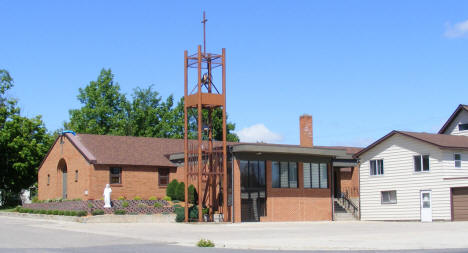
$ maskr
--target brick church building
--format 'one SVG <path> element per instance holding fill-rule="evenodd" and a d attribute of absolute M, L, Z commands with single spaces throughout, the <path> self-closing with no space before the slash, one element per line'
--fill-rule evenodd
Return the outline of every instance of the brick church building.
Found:
<path fill-rule="evenodd" d="M 361 148 L 347 147 L 313 146 L 312 117 L 304 114 L 300 119 L 300 145 L 288 145 L 257 143 L 228 143 L 229 156 L 228 167 L 228 200 L 230 220 L 234 222 L 249 221 L 300 221 L 333 220 L 334 198 L 344 194 L 351 199 L 359 197 L 359 183 L 357 162 L 353 157 Z M 138 196 L 144 199 L 152 197 L 164 197 L 167 185 L 173 178 L 183 182 L 184 174 L 184 141 L 180 139 L 171 139 L 65 133 L 58 137 L 39 167 L 38 178 L 38 196 L 40 200 L 61 198 L 89 200 L 102 198 L 103 190 L 106 184 L 111 184 L 113 200 L 122 196 L 130 199 Z"/>

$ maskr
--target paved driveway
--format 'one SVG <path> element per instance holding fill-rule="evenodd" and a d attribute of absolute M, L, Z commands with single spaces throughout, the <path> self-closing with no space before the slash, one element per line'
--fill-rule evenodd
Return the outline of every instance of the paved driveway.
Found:
<path fill-rule="evenodd" d="M 465 252 L 468 247 L 468 222 L 438 222 L 430 223 L 408 222 L 318 222 L 296 223 L 255 223 L 233 224 L 113 224 L 86 224 L 67 222 L 48 221 L 24 218 L 0 217 L 0 249 L 8 249 L 17 252 L 29 252 L 28 249 L 36 249 L 30 252 L 41 252 L 37 249 L 49 249 L 43 252 L 50 252 L 53 248 L 60 249 L 67 248 L 82 249 L 86 248 L 91 251 L 83 251 L 75 250 L 70 252 L 94 252 L 89 249 L 99 249 L 95 252 L 106 252 L 103 248 L 135 249 L 140 248 L 139 252 L 151 252 L 143 250 L 147 247 L 164 247 L 163 252 L 179 252 L 199 249 L 185 247 L 167 246 L 172 245 L 192 246 L 201 238 L 207 238 L 214 241 L 218 247 L 242 249 L 332 250 L 390 250 L 413 249 L 436 249 L 448 252 Z M 115 251 L 111 252 L 127 252 L 129 251 Z"/>

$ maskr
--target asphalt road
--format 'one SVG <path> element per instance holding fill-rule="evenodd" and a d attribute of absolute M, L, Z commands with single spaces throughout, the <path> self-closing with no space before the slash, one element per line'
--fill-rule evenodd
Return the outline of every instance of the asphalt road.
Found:
<path fill-rule="evenodd" d="M 279 251 L 251 250 L 240 250 L 217 248 L 203 248 L 179 246 L 168 244 L 162 244 L 154 243 L 149 241 L 119 236 L 112 236 L 96 234 L 91 231 L 87 232 L 68 231 L 64 229 L 48 228 L 47 225 L 50 221 L 27 219 L 0 217 L 0 252 L 38 253 L 47 252 L 62 252 L 91 253 L 95 252 L 104 253 L 114 253 L 133 252 L 152 253 L 156 252 L 161 253 L 166 252 L 170 253 L 175 252 L 187 253 L 210 252 L 232 253 L 239 252 L 256 252 L 260 253 L 269 252 L 277 252 Z M 468 252 L 468 249 L 437 249 L 435 250 L 379 251 L 380 252 Z M 315 252 L 346 252 L 344 251 L 312 251 Z M 377 252 L 375 251 L 354 251 L 357 252 Z M 125 230 L 125 224 L 122 224 L 122 230 Z M 307 252 L 305 251 L 295 251 L 298 252 Z"/>

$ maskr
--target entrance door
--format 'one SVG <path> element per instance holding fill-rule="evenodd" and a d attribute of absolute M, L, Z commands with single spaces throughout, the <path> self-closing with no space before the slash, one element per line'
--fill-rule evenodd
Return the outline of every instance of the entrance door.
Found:
<path fill-rule="evenodd" d="M 67 199 L 67 169 L 65 166 L 62 170 L 62 199 Z"/>
<path fill-rule="evenodd" d="M 431 191 L 421 191 L 420 195 L 421 209 L 421 221 L 424 222 L 432 222 L 432 201 L 431 203 L 432 196 Z"/>
<path fill-rule="evenodd" d="M 241 222 L 260 221 L 260 217 L 265 216 L 266 214 L 266 182 L 265 165 L 265 161 L 256 161 L 240 160 L 241 184 Z"/>

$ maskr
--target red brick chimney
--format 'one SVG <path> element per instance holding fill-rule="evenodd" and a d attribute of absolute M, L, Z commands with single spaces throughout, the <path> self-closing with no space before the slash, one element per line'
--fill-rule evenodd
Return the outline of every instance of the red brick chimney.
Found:
<path fill-rule="evenodd" d="M 313 135 L 312 116 L 310 115 L 305 114 L 301 116 L 300 117 L 300 146 L 307 147 L 313 147 Z"/>

